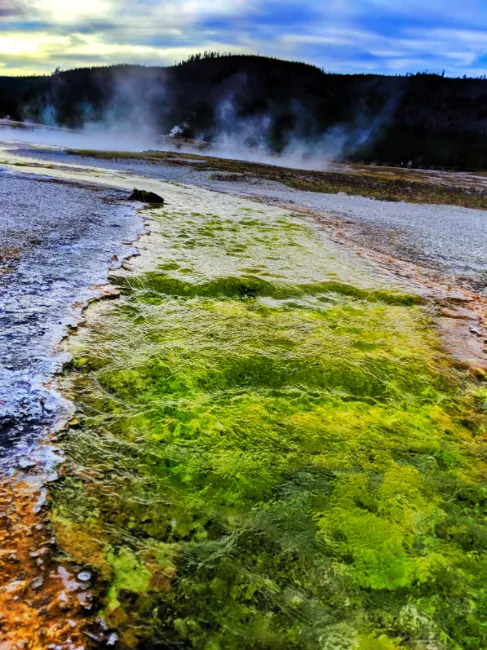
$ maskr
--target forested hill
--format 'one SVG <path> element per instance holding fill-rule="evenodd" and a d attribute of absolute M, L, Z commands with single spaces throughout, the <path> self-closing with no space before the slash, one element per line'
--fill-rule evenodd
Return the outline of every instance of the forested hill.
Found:
<path fill-rule="evenodd" d="M 177 132 L 188 138 L 198 137 L 210 141 L 223 136 L 249 146 L 263 145 L 275 150 L 302 148 L 331 157 L 396 163 L 412 161 L 416 165 L 487 169 L 487 79 L 453 79 L 426 73 L 399 77 L 372 75 L 348 75 L 330 74 L 310 65 L 255 56 L 218 55 L 207 53 L 171 67 L 116 66 L 101 68 L 87 68 L 55 73 L 45 77 L 0 77 L 0 117 L 9 116 L 13 119 L 40 121 L 74 127 L 103 120 L 127 124 L 139 129 L 145 126 L 163 134 L 178 126 Z"/>

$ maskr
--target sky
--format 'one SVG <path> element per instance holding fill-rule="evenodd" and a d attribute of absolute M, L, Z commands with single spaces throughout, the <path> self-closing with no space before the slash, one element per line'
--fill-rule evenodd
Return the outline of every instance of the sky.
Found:
<path fill-rule="evenodd" d="M 147 65 L 171 65 L 197 52 L 208 50 L 237 53 L 259 54 L 309 62 L 331 72 L 367 72 L 393 74 L 422 71 L 445 72 L 447 76 L 480 75 L 487 74 L 487 0 L 0 0 L 0 75 L 48 74 L 58 67 L 62 69 L 118 63 L 137 63 Z"/>

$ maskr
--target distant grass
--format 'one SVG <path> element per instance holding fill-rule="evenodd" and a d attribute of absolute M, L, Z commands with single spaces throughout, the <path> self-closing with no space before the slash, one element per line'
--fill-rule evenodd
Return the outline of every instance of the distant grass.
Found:
<path fill-rule="evenodd" d="M 3 165 L 17 167 L 43 168 L 49 169 L 53 169 L 55 165 L 43 164 L 45 163 L 27 162 L 14 162 L 7 160 L 0 161 L 0 165 Z"/>
<path fill-rule="evenodd" d="M 82 564 L 92 566 L 105 581 L 104 616 L 120 633 L 122 648 L 194 648 L 200 650 L 413 650 L 425 649 L 476 650 L 487 646 L 487 494 L 485 486 L 486 392 L 455 373 L 441 356 L 425 315 L 412 296 L 352 285 L 341 260 L 335 264 L 315 232 L 291 219 L 242 208 L 233 217 L 165 209 L 153 213 L 153 267 L 121 282 L 123 298 L 96 306 L 87 328 L 71 339 L 73 362 L 67 387 L 78 408 L 78 418 L 61 442 L 69 460 L 64 477 L 54 487 L 55 536 L 62 549 Z"/>
<path fill-rule="evenodd" d="M 10 161 L 6 160 L 2 160 L 4 161 L 0 161 L 0 165 L 5 165 L 21 167 L 27 166 L 31 166 L 31 164 L 26 162 L 27 163 L 15 162 Z"/>
<path fill-rule="evenodd" d="M 237 181 L 236 175 L 255 176 L 264 179 L 280 182 L 289 187 L 300 190 L 335 194 L 341 192 L 351 195 L 358 195 L 386 201 L 403 201 L 413 203 L 446 204 L 478 209 L 487 209 L 487 192 L 482 189 L 462 187 L 458 185 L 447 186 L 430 180 L 422 180 L 418 173 L 397 169 L 391 177 L 386 177 L 383 170 L 365 166 L 361 167 L 357 166 L 355 172 L 322 172 L 290 169 L 269 165 L 222 159 L 193 154 L 182 154 L 175 152 L 148 152 L 140 153 L 100 152 L 88 150 L 74 150 L 73 154 L 104 159 L 128 159 L 141 160 L 153 164 L 163 163 L 177 166 L 188 165 L 197 160 L 198 164 L 193 165 L 194 169 L 199 171 L 228 172 L 234 175 L 227 180 Z M 214 180 L 225 180 L 224 176 L 216 174 Z M 173 160 L 179 157 L 183 160 Z"/>

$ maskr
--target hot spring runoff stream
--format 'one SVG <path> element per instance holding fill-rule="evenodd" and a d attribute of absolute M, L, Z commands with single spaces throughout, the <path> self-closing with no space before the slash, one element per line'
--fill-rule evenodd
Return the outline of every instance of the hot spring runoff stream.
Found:
<path fill-rule="evenodd" d="M 271 650 L 476 650 L 487 645 L 485 448 L 487 396 L 480 368 L 475 376 L 454 364 L 432 323 L 433 306 L 416 285 L 397 278 L 387 266 L 336 241 L 313 219 L 291 210 L 121 169 L 20 156 L 4 147 L 0 172 L 0 452 L 0 648 L 77 650 L 117 645 L 120 649 Z M 165 207 L 126 202 L 133 187 L 164 195 Z M 82 307 L 110 280 L 112 300 L 95 301 L 81 314 Z M 51 445 L 49 434 L 63 420 L 68 424 Z M 60 347 L 61 338 L 82 318 L 83 322 Z M 68 357 L 71 363 L 58 378 L 54 376 Z"/>

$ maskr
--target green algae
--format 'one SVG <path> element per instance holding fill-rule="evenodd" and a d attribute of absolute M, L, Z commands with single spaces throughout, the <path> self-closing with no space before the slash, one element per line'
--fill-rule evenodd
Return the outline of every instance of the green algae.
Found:
<path fill-rule="evenodd" d="M 78 407 L 78 422 L 64 436 L 63 443 L 69 462 L 67 474 L 54 489 L 54 523 L 65 552 L 74 554 L 75 538 L 92 536 L 101 552 L 76 548 L 76 559 L 92 565 L 106 581 L 105 616 L 120 632 L 123 647 L 179 647 L 212 650 L 237 648 L 390 650 L 400 648 L 479 648 L 487 645 L 487 544 L 485 470 L 485 415 L 487 393 L 453 370 L 443 355 L 416 297 L 379 286 L 327 248 L 313 230 L 284 215 L 257 217 L 246 208 L 231 218 L 169 210 L 152 213 L 157 228 L 149 261 L 132 275 L 114 278 L 123 288 L 123 298 L 91 307 L 90 328 L 73 337 L 68 388 Z M 193 250 L 173 247 L 182 233 L 194 238 Z M 234 244 L 245 246 L 250 265 Z"/>
<path fill-rule="evenodd" d="M 193 282 L 188 278 L 180 279 L 163 272 L 150 272 L 133 279 L 118 279 L 119 286 L 127 285 L 145 291 L 145 296 L 178 296 L 193 297 L 197 296 L 250 298 L 259 296 L 283 299 L 290 298 L 300 298 L 313 296 L 321 300 L 332 294 L 338 294 L 371 301 L 380 301 L 389 304 L 418 304 L 422 301 L 419 296 L 404 294 L 393 291 L 380 290 L 372 291 L 337 282 L 325 282 L 313 284 L 302 284 L 290 285 L 283 282 L 279 283 L 270 281 L 249 273 L 241 273 L 236 276 L 229 276 L 204 282 Z M 194 269 L 182 269 L 172 264 L 167 264 L 162 270 L 176 270 L 181 274 L 189 274 L 194 275 Z M 272 279 L 284 277 L 276 275 L 267 275 Z"/>

